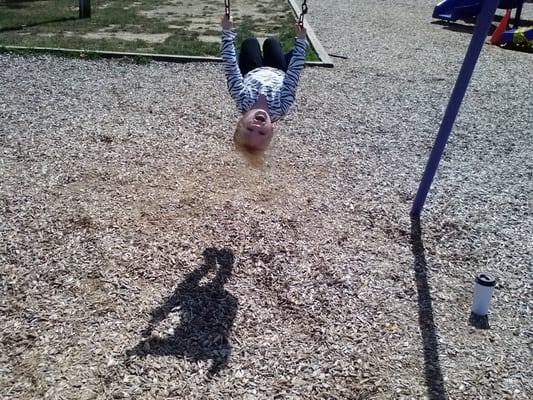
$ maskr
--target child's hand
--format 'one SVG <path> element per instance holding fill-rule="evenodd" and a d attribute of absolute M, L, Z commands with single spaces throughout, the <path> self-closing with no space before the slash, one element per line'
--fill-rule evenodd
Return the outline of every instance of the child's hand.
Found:
<path fill-rule="evenodd" d="M 232 17 L 226 14 L 225 14 L 221 21 L 221 25 L 224 31 L 225 30 L 232 30 L 233 28 L 233 21 Z"/>
<path fill-rule="evenodd" d="M 297 23 L 296 26 L 297 39 L 303 39 L 305 40 L 307 36 L 307 32 L 305 27 L 304 26 Z"/>

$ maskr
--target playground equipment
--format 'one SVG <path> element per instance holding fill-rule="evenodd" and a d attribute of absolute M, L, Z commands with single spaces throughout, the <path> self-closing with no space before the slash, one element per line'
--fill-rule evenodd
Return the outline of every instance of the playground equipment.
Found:
<path fill-rule="evenodd" d="M 434 9 L 432 17 L 446 21 L 467 20 L 471 20 L 479 14 L 484 3 L 484 0 L 442 0 Z M 520 18 L 524 0 L 500 0 L 497 7 L 501 9 L 516 9 L 513 28 L 517 29 L 520 24 Z"/>
<path fill-rule="evenodd" d="M 504 16 L 498 25 L 498 26 L 491 36 L 490 43 L 494 45 L 498 45 L 501 44 L 501 37 L 507 28 L 509 21 L 511 13 L 511 9 L 507 9 L 505 14 Z"/>
<path fill-rule="evenodd" d="M 91 16 L 91 9 L 90 0 L 79 0 L 79 18 L 81 19 L 86 18 L 90 18 Z"/>
<path fill-rule="evenodd" d="M 511 45 L 524 48 L 533 48 L 533 27 L 525 28 L 525 27 L 509 30 L 507 30 L 511 12 L 509 8 L 491 37 L 490 43 L 494 45 Z"/>
<path fill-rule="evenodd" d="M 307 0 L 303 0 L 301 10 L 302 10 L 300 15 L 299 18 L 298 23 L 302 28 L 304 25 L 304 19 L 305 13 L 306 15 L 308 11 Z"/>
<path fill-rule="evenodd" d="M 230 0 L 224 0 L 225 2 L 225 16 L 226 14 L 229 18 L 231 11 L 231 7 Z"/>
<path fill-rule="evenodd" d="M 524 46 L 531 47 L 533 46 L 533 27 L 526 28 L 522 27 L 523 28 L 514 29 L 503 32 L 500 39 L 500 44 L 512 44 Z"/>
<path fill-rule="evenodd" d="M 479 15 L 477 15 L 474 32 L 455 85 L 453 90 L 428 161 L 414 201 L 411 210 L 411 215 L 419 218 L 443 153 L 468 86 L 484 42 L 490 27 L 499 2 L 498 0 L 484 0 Z"/>

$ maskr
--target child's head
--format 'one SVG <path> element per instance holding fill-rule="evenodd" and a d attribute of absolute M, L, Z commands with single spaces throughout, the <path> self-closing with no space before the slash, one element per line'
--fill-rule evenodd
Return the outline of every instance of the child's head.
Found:
<path fill-rule="evenodd" d="M 273 125 L 268 113 L 262 109 L 252 109 L 247 112 L 239 119 L 234 136 L 234 141 L 238 147 L 252 153 L 265 151 L 268 147 L 273 137 Z"/>

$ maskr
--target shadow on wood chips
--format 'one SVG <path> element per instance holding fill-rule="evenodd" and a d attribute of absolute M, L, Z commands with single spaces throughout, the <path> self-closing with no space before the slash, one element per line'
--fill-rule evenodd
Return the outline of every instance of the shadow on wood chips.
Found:
<path fill-rule="evenodd" d="M 213 361 L 209 370 L 209 375 L 215 375 L 227 366 L 231 350 L 229 337 L 238 307 L 238 301 L 233 295 L 224 289 L 225 284 L 231 276 L 234 260 L 233 251 L 226 249 L 207 248 L 203 253 L 204 262 L 186 277 L 183 282 L 179 284 L 172 295 L 166 299 L 164 303 L 153 310 L 147 327 L 142 333 L 142 337 L 137 346 L 127 352 L 128 357 L 143 357 L 149 354 L 157 356 L 172 356 L 190 359 L 195 361 L 206 360 Z M 166 319 L 176 317 L 177 326 L 164 337 L 152 334 L 158 325 Z M 207 279 L 209 274 L 215 275 L 211 279 Z"/>
<path fill-rule="evenodd" d="M 419 217 L 412 216 L 411 221 L 411 246 L 414 257 L 414 268 L 418 299 L 418 304 L 419 324 L 422 338 L 424 355 L 425 381 L 427 387 L 428 397 L 431 400 L 443 400 L 448 398 L 444 384 L 439 358 L 438 344 L 430 291 L 427 276 L 427 265 L 424 246 L 422 238 L 422 231 Z"/>
<path fill-rule="evenodd" d="M 489 322 L 488 317 L 487 315 L 483 316 L 480 316 L 473 313 L 471 313 L 469 317 L 469 324 L 474 327 L 478 329 L 485 330 L 490 329 L 490 325 Z"/>

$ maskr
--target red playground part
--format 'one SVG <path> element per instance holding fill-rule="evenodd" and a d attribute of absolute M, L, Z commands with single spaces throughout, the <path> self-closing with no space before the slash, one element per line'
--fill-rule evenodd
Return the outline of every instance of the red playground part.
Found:
<path fill-rule="evenodd" d="M 507 30 L 508 24 L 511 14 L 511 9 L 507 9 L 505 14 L 490 39 L 490 43 L 493 45 L 499 45 L 502 43 L 501 38 L 502 34 Z"/>

